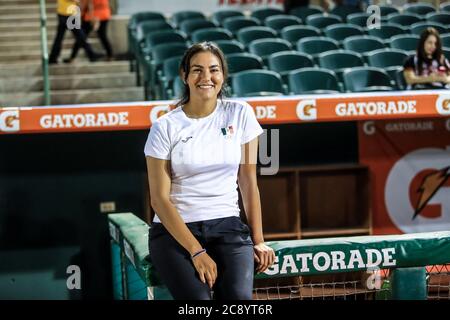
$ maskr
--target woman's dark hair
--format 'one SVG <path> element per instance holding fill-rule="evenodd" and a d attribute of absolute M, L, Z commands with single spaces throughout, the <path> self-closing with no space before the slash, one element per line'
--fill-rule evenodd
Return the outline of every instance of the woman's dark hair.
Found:
<path fill-rule="evenodd" d="M 187 50 L 182 58 L 179 70 L 181 78 L 184 71 L 184 79 L 182 78 L 184 85 L 184 90 L 181 98 L 176 104 L 177 107 L 186 104 L 190 99 L 190 94 L 189 87 L 186 81 L 190 71 L 190 62 L 193 56 L 198 53 L 205 52 L 210 52 L 216 56 L 220 61 L 221 66 L 223 75 L 223 82 L 222 87 L 218 94 L 218 98 L 221 99 L 227 94 L 227 90 L 228 68 L 225 57 L 223 53 L 219 47 L 215 44 L 210 42 L 202 42 L 191 45 Z"/>
<path fill-rule="evenodd" d="M 429 60 L 425 51 L 424 45 L 429 36 L 435 36 L 436 40 L 436 49 L 432 55 L 432 59 L 434 59 L 441 63 L 442 57 L 442 46 L 440 37 L 439 33 L 436 29 L 432 27 L 428 27 L 421 34 L 417 49 L 418 63 L 418 68 L 419 74 L 422 74 L 423 68 L 423 62 Z"/>

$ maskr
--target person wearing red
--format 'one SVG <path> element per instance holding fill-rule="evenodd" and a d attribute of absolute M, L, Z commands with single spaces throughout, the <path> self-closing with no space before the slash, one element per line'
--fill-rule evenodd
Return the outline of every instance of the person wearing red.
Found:
<path fill-rule="evenodd" d="M 107 29 L 108 23 L 111 18 L 111 11 L 109 3 L 109 0 L 83 0 L 85 4 L 84 8 L 86 8 L 82 16 L 83 20 L 82 24 L 82 28 L 86 37 L 88 36 L 91 31 L 96 31 L 99 37 L 103 47 L 107 54 L 107 58 L 110 62 L 113 58 L 113 54 L 111 46 L 107 36 Z M 70 58 L 64 60 L 64 62 L 69 63 L 73 62 L 76 57 L 81 46 L 81 44 L 77 41 L 74 45 Z"/>

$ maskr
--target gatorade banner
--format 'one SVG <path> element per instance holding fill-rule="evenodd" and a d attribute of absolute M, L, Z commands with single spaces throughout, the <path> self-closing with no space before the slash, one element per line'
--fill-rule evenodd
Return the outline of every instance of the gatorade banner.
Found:
<path fill-rule="evenodd" d="M 370 169 L 372 221 L 373 234 L 393 234 L 450 230 L 450 117 L 442 119 L 420 119 L 385 121 L 367 121 L 359 123 L 359 151 L 360 163 L 367 165 Z"/>
<path fill-rule="evenodd" d="M 409 92 L 369 93 L 328 95 L 312 95 L 277 97 L 262 97 L 245 99 L 254 109 L 258 121 L 262 124 L 273 124 L 315 122 L 324 122 L 415 118 L 446 117 L 450 116 L 450 94 L 445 91 L 407 91 Z M 60 132 L 96 131 L 121 130 L 135 130 L 148 129 L 157 118 L 173 109 L 174 101 L 154 101 L 146 102 L 76 105 L 44 107 L 0 108 L 0 133 L 37 133 Z"/>

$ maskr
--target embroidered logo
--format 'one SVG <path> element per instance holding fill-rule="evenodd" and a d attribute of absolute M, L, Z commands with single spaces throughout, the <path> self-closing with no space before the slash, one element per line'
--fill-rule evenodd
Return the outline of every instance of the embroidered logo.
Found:
<path fill-rule="evenodd" d="M 191 136 L 187 137 L 186 138 L 181 140 L 183 143 L 186 143 L 188 140 L 194 138 Z"/>
<path fill-rule="evenodd" d="M 222 135 L 227 139 L 231 139 L 234 133 L 233 126 L 229 125 L 231 126 L 229 126 L 225 128 L 221 128 Z"/>

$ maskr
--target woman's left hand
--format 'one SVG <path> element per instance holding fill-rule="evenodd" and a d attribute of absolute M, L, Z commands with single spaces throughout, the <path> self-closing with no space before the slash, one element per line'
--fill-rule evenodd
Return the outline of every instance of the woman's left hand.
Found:
<path fill-rule="evenodd" d="M 260 243 L 254 246 L 254 255 L 257 266 L 256 272 L 258 273 L 263 272 L 273 264 L 275 260 L 275 253 L 273 249 L 268 246 L 264 243 Z"/>

